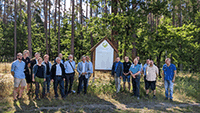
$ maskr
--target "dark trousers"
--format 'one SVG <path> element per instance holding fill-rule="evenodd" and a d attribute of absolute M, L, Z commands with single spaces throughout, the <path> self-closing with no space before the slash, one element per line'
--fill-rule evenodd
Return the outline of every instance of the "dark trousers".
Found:
<path fill-rule="evenodd" d="M 136 78 L 133 78 L 132 76 L 132 83 L 134 96 L 139 97 L 140 83 L 140 76 L 136 76 Z"/>
<path fill-rule="evenodd" d="M 87 92 L 87 83 L 88 79 L 85 79 L 87 78 L 83 75 L 82 74 L 79 78 L 78 92 L 77 93 L 79 94 L 81 90 L 82 84 L 83 81 L 84 83 L 84 94 L 88 93 Z"/>
<path fill-rule="evenodd" d="M 39 96 L 38 93 L 39 95 L 40 83 L 39 82 L 35 82 L 36 89 L 35 90 L 36 98 L 39 98 Z M 46 82 L 44 82 L 41 84 L 43 88 L 42 94 L 43 98 L 45 95 L 45 91 L 46 87 L 45 89 Z"/>
<path fill-rule="evenodd" d="M 54 87 L 55 97 L 58 97 L 57 88 L 59 84 L 61 96 L 64 97 L 65 96 L 64 91 L 64 82 L 62 77 L 60 77 L 56 76 L 54 80 Z"/>
<path fill-rule="evenodd" d="M 145 74 L 144 79 L 145 88 L 147 91 L 147 83 L 146 76 Z"/>
<path fill-rule="evenodd" d="M 46 75 L 46 79 L 47 87 L 47 93 L 49 93 L 50 89 L 50 83 L 51 79 L 50 75 Z"/>
<path fill-rule="evenodd" d="M 66 94 L 71 93 L 71 91 L 74 79 L 74 73 L 70 73 L 72 74 L 66 74 L 65 77 L 66 82 L 65 83 L 65 94 L 68 95 Z M 68 84 L 70 84 L 69 89 L 68 91 Z"/>

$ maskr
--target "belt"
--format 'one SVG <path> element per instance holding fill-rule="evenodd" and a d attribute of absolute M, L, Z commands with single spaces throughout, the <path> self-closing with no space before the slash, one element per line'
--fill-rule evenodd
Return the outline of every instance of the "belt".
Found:
<path fill-rule="evenodd" d="M 62 75 L 56 75 L 56 77 L 62 77 Z"/>

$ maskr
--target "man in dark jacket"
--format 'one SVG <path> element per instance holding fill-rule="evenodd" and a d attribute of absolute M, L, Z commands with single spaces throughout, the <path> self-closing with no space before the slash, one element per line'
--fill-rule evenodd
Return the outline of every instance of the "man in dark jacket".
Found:
<path fill-rule="evenodd" d="M 115 78 L 116 92 L 117 93 L 119 93 L 120 89 L 120 84 L 123 72 L 123 63 L 120 62 L 120 58 L 118 56 L 116 59 L 116 62 L 113 63 L 112 70 L 112 76 L 116 77 Z"/>
<path fill-rule="evenodd" d="M 53 83 L 54 81 L 54 86 L 55 98 L 58 98 L 57 87 L 59 83 L 60 86 L 60 91 L 62 98 L 65 98 L 64 88 L 65 74 L 65 70 L 64 66 L 61 62 L 61 61 L 60 57 L 57 57 L 56 59 L 56 63 L 52 66 L 51 73 L 51 78 Z"/>

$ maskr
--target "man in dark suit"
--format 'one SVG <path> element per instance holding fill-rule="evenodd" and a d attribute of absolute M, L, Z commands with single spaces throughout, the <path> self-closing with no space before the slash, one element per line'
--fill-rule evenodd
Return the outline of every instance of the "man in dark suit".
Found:
<path fill-rule="evenodd" d="M 112 76 L 116 77 L 115 78 L 116 92 L 117 93 L 119 93 L 120 89 L 120 84 L 123 72 L 123 63 L 120 62 L 120 58 L 118 57 L 117 57 L 115 62 L 113 63 L 112 70 Z"/>
<path fill-rule="evenodd" d="M 54 81 L 54 86 L 55 98 L 58 98 L 57 87 L 59 83 L 60 88 L 60 92 L 63 99 L 65 98 L 64 88 L 65 74 L 65 70 L 64 66 L 61 62 L 61 61 L 60 57 L 57 57 L 56 59 L 56 63 L 52 66 L 51 73 L 51 78 L 53 83 Z"/>

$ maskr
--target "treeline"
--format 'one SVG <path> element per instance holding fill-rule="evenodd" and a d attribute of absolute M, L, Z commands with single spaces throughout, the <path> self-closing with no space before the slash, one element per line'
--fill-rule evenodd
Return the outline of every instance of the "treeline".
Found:
<path fill-rule="evenodd" d="M 186 71 L 191 71 L 195 72 L 200 71 L 198 64 L 200 61 L 200 38 L 199 34 L 200 20 L 200 4 L 198 0 L 137 0 L 58 0 L 29 0 L 25 1 L 21 0 L 0 0 L 0 45 L 1 49 L 0 54 L 2 58 L 16 57 L 16 52 L 21 52 L 25 49 L 32 50 L 31 57 L 35 52 L 39 52 L 43 55 L 47 53 L 50 55 L 51 61 L 57 56 L 59 52 L 63 52 L 65 59 L 71 53 L 79 60 L 82 55 L 90 55 L 90 48 L 96 44 L 100 40 L 106 36 L 111 40 L 118 49 L 120 57 L 129 56 L 133 59 L 135 56 L 140 56 L 142 62 L 145 63 L 145 59 L 149 58 L 154 60 L 154 61 L 161 69 L 161 66 L 164 62 L 165 57 L 171 58 L 173 63 L 181 70 Z M 70 8 L 66 8 L 66 4 L 70 4 Z"/>

